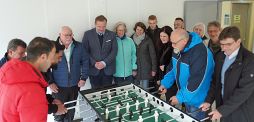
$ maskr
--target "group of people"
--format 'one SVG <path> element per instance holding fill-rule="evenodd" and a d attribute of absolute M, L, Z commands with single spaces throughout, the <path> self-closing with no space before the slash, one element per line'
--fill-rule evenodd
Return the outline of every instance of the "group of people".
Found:
<path fill-rule="evenodd" d="M 77 105 L 74 103 L 64 105 L 63 103 L 77 99 L 80 88 L 84 86 L 89 76 L 92 88 L 108 85 L 112 84 L 113 78 L 115 83 L 126 81 L 130 81 L 137 85 L 141 85 L 143 89 L 149 91 L 149 82 L 159 90 L 166 94 L 166 99 L 172 105 L 183 104 L 186 108 L 188 113 L 199 109 L 203 110 L 190 115 L 200 120 L 205 118 L 205 111 L 209 110 L 212 103 L 216 100 L 216 109 L 208 113 L 212 115 L 211 120 L 220 119 L 225 122 L 242 121 L 250 122 L 254 120 L 253 113 L 254 115 L 254 84 L 253 80 L 254 68 L 254 54 L 241 46 L 240 32 L 238 28 L 233 26 L 227 27 L 222 30 L 219 22 L 215 21 L 209 22 L 207 26 L 207 32 L 210 38 L 205 37 L 205 25 L 202 23 L 197 23 L 194 27 L 192 32 L 184 31 L 184 22 L 182 18 L 176 18 L 174 24 L 174 30 L 169 26 L 165 26 L 160 29 L 157 25 L 158 21 L 155 15 L 148 16 L 148 29 L 143 22 L 137 22 L 133 29 L 135 32 L 130 38 L 126 36 L 127 30 L 125 22 L 116 22 L 113 32 L 106 29 L 107 19 L 102 15 L 95 17 L 95 28 L 85 32 L 81 43 L 75 40 L 71 28 L 67 26 L 63 26 L 56 41 L 52 41 L 45 38 L 39 37 L 34 38 L 27 47 L 25 42 L 19 39 L 14 39 L 9 42 L 6 53 L 0 62 L 0 122 L 17 121 L 47 121 L 47 113 L 54 113 L 54 120 L 57 122 L 68 122 L 72 121 L 74 117 L 75 109 L 66 110 L 66 108 Z M 46 94 L 44 89 L 49 86 L 52 95 Z"/>

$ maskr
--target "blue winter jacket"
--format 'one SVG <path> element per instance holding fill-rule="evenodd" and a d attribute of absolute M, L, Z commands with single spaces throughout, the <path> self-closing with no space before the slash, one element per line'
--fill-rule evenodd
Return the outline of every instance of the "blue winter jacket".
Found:
<path fill-rule="evenodd" d="M 62 59 L 63 60 L 58 63 L 58 67 L 57 70 L 52 70 L 50 79 L 50 83 L 54 83 L 59 87 L 71 87 L 77 85 L 80 80 L 85 80 L 88 78 L 89 72 L 89 57 L 82 44 L 83 43 L 78 42 L 73 39 L 73 42 L 71 46 L 70 59 L 69 61 L 70 65 L 70 74 L 68 71 L 68 67 L 66 57 L 64 53 L 63 54 Z M 59 36 L 57 40 L 59 43 Z"/>
<path fill-rule="evenodd" d="M 179 91 L 176 96 L 177 99 L 179 103 L 185 102 L 189 105 L 193 106 L 198 107 L 203 103 L 207 95 L 207 93 L 210 87 L 210 83 L 212 80 L 212 75 L 214 71 L 214 64 L 213 55 L 211 51 L 202 43 L 202 40 L 197 33 L 191 32 L 193 33 L 189 33 L 190 37 L 183 51 L 181 51 L 178 55 L 174 53 L 172 55 L 172 59 L 171 63 L 167 66 L 167 71 L 170 71 L 163 77 L 165 78 L 161 81 L 161 85 L 162 85 L 167 89 L 173 85 L 174 81 L 176 81 Z"/>
<path fill-rule="evenodd" d="M 8 61 L 7 57 L 8 53 L 5 53 L 4 57 L 0 60 L 0 69 L 3 65 L 4 64 Z"/>

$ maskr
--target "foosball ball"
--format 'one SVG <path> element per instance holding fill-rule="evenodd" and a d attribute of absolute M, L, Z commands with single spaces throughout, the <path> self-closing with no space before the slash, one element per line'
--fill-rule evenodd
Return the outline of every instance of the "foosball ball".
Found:
<path fill-rule="evenodd" d="M 80 118 L 73 121 L 74 122 L 200 122 L 196 119 L 156 97 L 146 91 L 140 87 L 133 84 L 133 83 L 127 81 L 123 82 L 96 88 L 82 91 L 79 92 L 79 100 L 78 98 L 79 104 L 75 107 L 79 107 L 79 111 L 77 112 L 80 116 Z"/>

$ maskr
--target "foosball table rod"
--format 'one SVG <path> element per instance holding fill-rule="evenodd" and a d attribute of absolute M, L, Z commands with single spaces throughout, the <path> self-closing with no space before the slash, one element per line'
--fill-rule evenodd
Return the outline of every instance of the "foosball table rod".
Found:
<path fill-rule="evenodd" d="M 134 98 L 128 98 L 130 99 L 126 99 L 120 102 L 122 102 L 127 101 L 132 99 Z M 116 104 L 118 102 L 113 102 L 115 103 L 106 104 L 109 105 Z M 137 96 L 136 99 L 141 97 L 146 96 L 144 95 L 142 96 Z M 96 106 L 96 109 L 101 108 L 99 105 L 97 108 Z"/>
<path fill-rule="evenodd" d="M 90 102 L 93 103 L 101 101 L 106 100 L 108 99 L 106 98 L 102 98 L 104 99 L 99 99 L 101 100 Z M 112 97 L 111 98 L 111 99 L 114 98 L 121 96 L 124 96 L 124 93 L 123 95 L 119 95 Z M 129 92 L 129 94 L 136 93 L 134 92 Z M 123 93 L 123 92 L 122 91 L 122 93 Z"/>
<path fill-rule="evenodd" d="M 65 105 L 68 104 L 73 103 L 84 99 L 76 99 L 78 100 L 69 101 L 64 103 Z"/>
<path fill-rule="evenodd" d="M 89 97 L 86 97 L 87 99 L 94 98 L 97 96 L 95 95 L 93 95 Z M 131 88 L 133 87 L 129 88 L 123 89 L 124 91 L 129 90 L 133 89 Z M 104 95 L 109 94 L 107 91 L 106 93 L 101 94 L 99 95 Z M 111 93 L 118 92 L 120 91 L 115 90 L 117 91 L 111 91 Z M 111 89 L 106 90 L 109 91 L 113 89 Z M 101 91 L 104 92 L 106 91 Z"/>
<path fill-rule="evenodd" d="M 73 106 L 65 109 L 69 110 L 77 107 L 78 107 L 89 104 L 87 103 L 83 104 L 75 106 Z"/>
<path fill-rule="evenodd" d="M 116 118 L 112 118 L 111 120 L 119 119 L 119 117 L 114 117 Z M 139 111 L 134 111 L 136 112 L 132 112 L 132 115 L 135 113 L 141 112 Z M 146 108 L 144 109 L 142 110 L 144 111 L 152 108 Z M 128 115 L 124 115 L 121 117 L 130 116 Z M 163 113 L 162 111 L 161 113 Z"/>
<path fill-rule="evenodd" d="M 119 111 L 122 109 L 127 108 L 125 107 L 119 107 Z M 130 105 L 129 106 L 129 107 L 134 106 L 136 105 L 134 104 Z M 145 101 L 141 102 L 138 104 L 146 103 L 144 102 Z M 115 110 L 110 110 L 112 111 L 108 111 L 110 112 L 117 111 Z"/>
<path fill-rule="evenodd" d="M 87 111 L 92 110 L 91 106 L 90 109 L 85 110 L 77 112 L 77 114 L 79 114 Z"/>
<path fill-rule="evenodd" d="M 84 118 L 80 118 L 76 120 L 73 120 L 73 122 L 77 122 L 76 121 L 78 122 L 83 121 L 90 118 L 96 117 L 96 113 L 95 115 L 88 117 Z"/>
<path fill-rule="evenodd" d="M 199 121 L 201 122 L 209 119 L 212 118 L 212 115 L 209 115 L 209 116 Z"/>

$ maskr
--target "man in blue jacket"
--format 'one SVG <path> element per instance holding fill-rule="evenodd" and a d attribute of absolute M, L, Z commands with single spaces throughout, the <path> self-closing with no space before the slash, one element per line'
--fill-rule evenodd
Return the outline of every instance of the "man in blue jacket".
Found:
<path fill-rule="evenodd" d="M 88 53 L 89 57 L 90 67 L 89 77 L 92 88 L 112 84 L 113 76 L 116 70 L 116 63 L 115 58 L 117 54 L 118 49 L 116 37 L 115 33 L 106 29 L 107 19 L 102 15 L 100 15 L 95 18 L 95 28 L 89 30 L 84 33 L 84 36 L 82 41 L 83 45 Z"/>
<path fill-rule="evenodd" d="M 15 39 L 17 38 L 13 39 L 8 43 L 7 51 L 4 56 L 0 61 L 0 68 L 1 68 L 3 64 L 12 59 L 18 59 L 22 60 L 24 59 L 27 45 L 25 42 L 20 39 Z"/>
<path fill-rule="evenodd" d="M 58 38 L 56 41 L 61 44 L 65 46 L 65 48 L 63 52 L 62 61 L 58 63 L 57 70 L 52 70 L 51 77 L 49 82 L 51 91 L 53 92 L 52 94 L 54 98 L 59 100 L 63 103 L 69 101 L 76 100 L 78 95 L 78 91 L 81 89 L 79 88 L 84 86 L 88 77 L 89 71 L 89 59 L 88 55 L 84 49 L 83 44 L 74 40 L 72 31 L 69 27 L 65 26 L 63 26 L 60 33 Z M 68 122 L 72 121 L 74 117 L 75 109 L 70 109 L 66 114 L 62 115 L 54 115 L 54 117 L 55 121 L 64 122 Z M 77 104 L 75 103 L 65 105 L 66 109 L 67 108 L 71 106 L 75 106 Z"/>
<path fill-rule="evenodd" d="M 214 64 L 213 55 L 211 51 L 202 43 L 202 40 L 199 35 L 193 32 L 188 34 L 185 30 L 181 29 L 177 29 L 172 32 L 170 39 L 172 43 L 172 47 L 174 48 L 174 52 L 172 55 L 172 62 L 168 65 L 167 69 L 168 73 L 165 75 L 163 80 L 161 80 L 161 85 L 159 89 L 162 91 L 161 94 L 166 93 L 168 88 L 172 86 L 175 80 L 179 91 L 176 96 L 171 97 L 170 99 L 172 105 L 176 105 L 180 103 L 184 103 L 188 113 L 199 109 L 198 107 L 203 103 L 207 95 L 207 93 L 210 87 L 210 83 L 212 79 L 212 75 L 214 71 Z M 190 115 L 200 120 L 205 118 L 205 112 L 199 111 Z"/>

